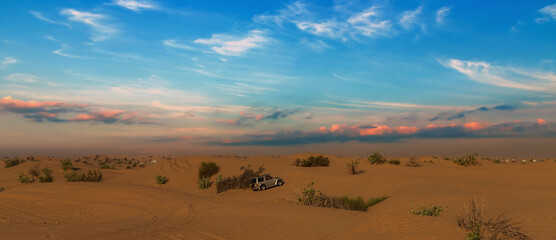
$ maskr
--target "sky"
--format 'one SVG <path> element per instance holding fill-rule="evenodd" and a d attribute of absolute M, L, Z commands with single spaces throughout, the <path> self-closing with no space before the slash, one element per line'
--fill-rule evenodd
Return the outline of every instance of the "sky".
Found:
<path fill-rule="evenodd" d="M 46 1 L 5 0 L 0 2 L 0 153 L 5 155 L 42 154 L 56 155 L 105 153 L 120 154 L 282 154 L 301 152 L 319 152 L 335 154 L 366 154 L 373 151 L 381 151 L 391 154 L 455 154 L 472 151 L 494 155 L 556 155 L 556 43 L 556 1 L 486 1 L 254 1 L 164 1 L 158 0 Z"/>

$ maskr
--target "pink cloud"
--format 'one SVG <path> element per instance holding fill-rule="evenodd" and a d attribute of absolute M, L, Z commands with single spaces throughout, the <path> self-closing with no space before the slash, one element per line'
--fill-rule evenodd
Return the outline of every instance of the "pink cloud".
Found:
<path fill-rule="evenodd" d="M 148 121 L 144 121 L 144 118 L 138 117 L 138 113 L 119 110 L 110 110 L 94 111 L 86 104 L 69 103 L 58 101 L 45 101 L 41 102 L 37 101 L 23 101 L 14 99 L 10 96 L 7 96 L 0 99 L 0 111 L 5 111 L 19 114 L 25 118 L 31 119 L 37 122 L 47 121 L 52 122 L 88 121 L 95 121 L 107 123 L 114 123 L 118 122 L 127 123 L 149 123 Z M 63 117 L 64 114 L 71 114 L 74 113 L 79 113 L 76 117 L 68 119 Z"/>
<path fill-rule="evenodd" d="M 544 119 L 540 118 L 536 120 L 536 123 L 539 125 L 545 125 L 546 123 L 546 121 Z"/>
<path fill-rule="evenodd" d="M 470 123 L 465 123 L 463 126 L 464 128 L 472 130 L 479 130 L 487 128 L 490 125 L 487 123 L 469 122 Z"/>

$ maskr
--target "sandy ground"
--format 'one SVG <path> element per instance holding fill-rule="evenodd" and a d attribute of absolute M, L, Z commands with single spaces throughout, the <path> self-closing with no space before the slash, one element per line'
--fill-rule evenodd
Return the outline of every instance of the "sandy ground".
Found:
<path fill-rule="evenodd" d="M 493 216 L 505 212 L 520 223 L 536 239 L 556 239 L 556 162 L 552 160 L 524 164 L 514 163 L 496 164 L 482 159 L 480 167 L 460 167 L 450 161 L 424 156 L 420 160 L 433 160 L 418 168 L 403 166 L 408 159 L 400 158 L 402 165 L 371 165 L 365 160 L 361 161 L 362 174 L 348 175 L 345 164 L 352 158 L 330 156 L 330 167 L 304 168 L 292 166 L 294 159 L 308 157 L 309 153 L 282 157 L 258 156 L 247 157 L 225 156 L 199 156 L 156 158 L 159 163 L 140 168 L 125 169 L 125 165 L 113 170 L 103 170 L 105 180 L 100 183 L 72 183 L 64 181 L 59 159 L 37 157 L 38 161 L 29 161 L 11 168 L 0 168 L 0 185 L 6 189 L 0 193 L 0 239 L 466 239 L 466 232 L 456 226 L 456 214 L 464 210 L 464 204 L 475 196 L 480 202 L 484 201 L 487 216 Z M 241 165 L 264 166 L 270 174 L 284 178 L 287 184 L 260 192 L 248 190 L 233 190 L 217 195 L 214 184 L 209 190 L 198 190 L 197 185 L 197 172 L 201 161 L 214 161 L 221 167 L 220 175 L 231 176 L 239 174 Z M 329 195 L 374 197 L 389 195 L 389 199 L 369 208 L 367 212 L 311 207 L 296 204 L 296 193 L 313 181 L 318 189 Z M 26 171 L 37 163 L 54 170 L 55 182 L 23 184 L 17 183 L 16 174 Z M 437 217 L 417 216 L 409 213 L 410 207 L 437 204 L 449 207 Z M 159 187 L 154 179 L 157 174 L 165 174 L 171 181 Z M 96 168 L 98 164 L 86 165 L 82 161 L 73 165 L 85 170 Z"/>

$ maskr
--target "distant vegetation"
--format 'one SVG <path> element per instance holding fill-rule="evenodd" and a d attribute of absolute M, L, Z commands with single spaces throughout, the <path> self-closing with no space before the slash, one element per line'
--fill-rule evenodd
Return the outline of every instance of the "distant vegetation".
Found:
<path fill-rule="evenodd" d="M 20 159 L 16 157 L 16 158 L 4 160 L 5 164 L 4 168 L 8 168 L 13 167 L 25 162 L 25 160 L 21 159 Z"/>
<path fill-rule="evenodd" d="M 61 161 L 61 166 L 62 170 L 66 171 L 71 170 L 73 170 L 73 165 L 70 159 L 65 159 Z"/>
<path fill-rule="evenodd" d="M 309 158 L 301 160 L 297 158 L 294 164 L 295 166 L 306 167 L 314 167 L 325 166 L 329 166 L 330 162 L 329 158 L 321 155 L 317 156 L 310 156 Z"/>
<path fill-rule="evenodd" d="M 400 163 L 400 160 L 396 159 L 392 159 L 394 160 L 389 160 L 388 162 L 389 164 L 400 165 L 401 161 Z"/>
<path fill-rule="evenodd" d="M 83 173 L 79 171 L 71 170 L 72 171 L 67 171 L 64 173 L 64 177 L 67 182 L 101 182 L 102 180 L 102 172 L 99 170 L 89 170 L 87 174 Z"/>
<path fill-rule="evenodd" d="M 0 192 L 3 192 L 5 190 L 4 187 L 0 187 Z"/>
<path fill-rule="evenodd" d="M 359 163 L 359 161 L 358 160 L 354 160 L 352 159 L 350 163 L 346 164 L 347 169 L 349 174 L 357 174 L 362 172 L 362 171 L 358 169 Z"/>
<path fill-rule="evenodd" d="M 240 170 L 244 171 L 240 175 L 232 177 L 223 177 L 221 181 L 217 181 L 216 188 L 217 186 L 217 194 L 228 190 L 235 189 L 242 189 L 249 188 L 251 183 L 251 178 L 260 176 L 264 172 L 265 168 L 261 166 L 259 168 L 257 171 L 252 170 L 250 164 L 246 167 L 241 167 Z"/>
<path fill-rule="evenodd" d="M 216 174 L 220 171 L 220 168 L 216 163 L 212 162 L 202 162 L 199 168 L 199 172 L 198 175 L 199 179 L 207 178 L 207 176 L 210 180 L 210 177 Z"/>
<path fill-rule="evenodd" d="M 314 188 L 314 183 L 310 183 L 298 196 L 298 203 L 309 206 L 315 206 L 322 207 L 343 209 L 359 211 L 367 211 L 368 207 L 372 206 L 383 201 L 389 197 L 385 196 L 364 200 L 361 196 L 355 197 L 350 197 L 346 196 L 342 197 L 330 197 L 325 194 Z"/>
<path fill-rule="evenodd" d="M 34 181 L 30 178 L 31 177 L 23 172 L 21 172 L 17 177 L 17 178 L 19 182 L 24 184 L 31 183 Z"/>
<path fill-rule="evenodd" d="M 411 167 L 419 167 L 423 165 L 418 161 L 416 157 L 411 157 L 410 160 L 404 165 Z"/>
<path fill-rule="evenodd" d="M 101 162 L 103 163 L 99 163 L 99 168 L 102 169 L 113 169 L 116 167 L 113 165 L 111 165 L 107 162 Z"/>
<path fill-rule="evenodd" d="M 477 161 L 478 154 L 476 153 L 472 153 L 474 154 L 468 154 L 464 156 L 455 158 L 453 161 L 457 164 L 461 166 L 472 166 L 470 165 L 476 166 L 480 166 L 480 164 L 478 160 Z"/>
<path fill-rule="evenodd" d="M 383 155 L 378 152 L 374 152 L 371 156 L 368 157 L 368 161 L 372 164 L 382 164 L 386 163 L 387 159 Z"/>
<path fill-rule="evenodd" d="M 159 176 L 158 174 L 155 178 L 156 183 L 160 185 L 162 185 L 168 182 L 169 180 L 170 179 L 165 176 L 161 174 Z"/>
<path fill-rule="evenodd" d="M 198 185 L 199 189 L 203 189 L 201 190 L 208 189 L 212 184 L 211 180 L 210 182 L 210 177 L 204 177 L 200 179 L 199 178 Z"/>
<path fill-rule="evenodd" d="M 468 231 L 467 236 L 467 240 L 481 240 L 485 239 L 492 240 L 528 240 L 532 239 L 527 233 L 522 230 L 520 225 L 513 220 L 509 218 L 504 214 L 499 215 L 498 217 L 487 219 L 484 214 L 484 202 L 482 207 L 479 207 L 474 197 L 465 208 L 466 212 L 462 214 L 458 213 L 457 216 L 457 222 L 458 226 Z"/>
<path fill-rule="evenodd" d="M 43 170 L 42 168 L 42 174 L 43 172 L 44 176 L 39 176 L 39 180 L 41 183 L 52 182 L 53 182 L 54 179 L 51 174 L 52 174 L 52 170 L 48 168 L 44 168 Z"/>
<path fill-rule="evenodd" d="M 40 174 L 40 165 L 38 164 L 36 164 L 28 170 L 29 176 L 30 174 L 33 179 L 37 178 Z"/>
<path fill-rule="evenodd" d="M 444 207 L 440 205 L 432 205 L 428 207 L 424 205 L 414 209 L 415 208 L 411 207 L 410 213 L 415 215 L 428 216 L 439 216 L 440 214 L 444 209 Z"/>

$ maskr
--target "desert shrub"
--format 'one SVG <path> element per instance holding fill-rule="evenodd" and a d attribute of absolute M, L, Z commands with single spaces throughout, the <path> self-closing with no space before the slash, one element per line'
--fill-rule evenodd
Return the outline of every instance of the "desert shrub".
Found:
<path fill-rule="evenodd" d="M 84 173 L 79 171 L 72 170 L 70 171 L 66 171 L 64 174 L 64 178 L 65 178 L 67 182 L 101 182 L 102 180 L 102 172 L 99 170 L 89 170 L 87 174 Z"/>
<path fill-rule="evenodd" d="M 314 188 L 314 183 L 311 183 L 305 188 L 303 190 L 297 197 L 298 203 L 309 206 L 313 206 L 333 208 L 352 210 L 361 211 L 367 211 L 368 207 L 369 207 L 383 201 L 389 197 L 385 196 L 364 200 L 361 196 L 355 197 L 350 197 L 346 196 L 342 197 L 330 197 L 323 193 L 319 190 Z"/>
<path fill-rule="evenodd" d="M 48 168 L 45 168 L 41 170 L 44 175 L 39 177 L 39 181 L 42 183 L 51 182 L 53 181 L 53 178 L 51 174 L 52 174 L 52 170 Z"/>
<path fill-rule="evenodd" d="M 0 192 L 3 192 L 5 190 L 4 187 L 0 187 Z"/>
<path fill-rule="evenodd" d="M 384 164 L 386 162 L 386 158 L 381 154 L 379 152 L 375 152 L 370 156 L 369 155 L 368 159 L 371 164 Z"/>
<path fill-rule="evenodd" d="M 224 178 L 222 174 L 218 175 L 215 179 L 215 180 L 217 183 L 222 181 L 223 179 L 224 181 Z"/>
<path fill-rule="evenodd" d="M 21 159 L 20 159 L 16 157 L 17 158 L 9 159 L 4 160 L 5 163 L 4 168 L 8 168 L 13 167 L 25 162 L 25 160 Z"/>
<path fill-rule="evenodd" d="M 85 182 L 101 182 L 103 176 L 101 171 L 99 170 L 89 170 L 87 175 L 85 179 Z"/>
<path fill-rule="evenodd" d="M 453 161 L 457 164 L 463 166 L 472 166 L 470 165 L 476 166 L 480 166 L 480 164 L 478 160 L 477 159 L 478 154 L 476 153 L 472 153 L 474 154 L 468 154 L 464 156 L 456 158 Z"/>
<path fill-rule="evenodd" d="M 83 182 L 85 178 L 85 174 L 78 171 L 70 170 L 64 172 L 64 177 L 67 182 Z"/>
<path fill-rule="evenodd" d="M 306 167 L 314 167 L 325 166 L 329 166 L 330 162 L 329 158 L 321 155 L 317 156 L 310 156 L 309 158 L 301 160 L 297 159 L 295 162 L 296 167 L 297 166 Z"/>
<path fill-rule="evenodd" d="M 212 176 L 216 174 L 220 171 L 220 168 L 216 163 L 212 162 L 202 162 L 199 168 L 198 176 L 200 180 L 201 179 L 208 177 L 210 178 Z"/>
<path fill-rule="evenodd" d="M 25 184 L 30 183 L 32 183 L 32 179 L 28 175 L 23 172 L 22 172 L 17 176 L 18 182 Z"/>
<path fill-rule="evenodd" d="M 37 178 L 40 174 L 40 168 L 39 164 L 36 164 L 28 170 L 28 174 L 33 178 Z"/>
<path fill-rule="evenodd" d="M 495 159 L 491 161 L 494 163 L 502 163 L 499 159 Z"/>
<path fill-rule="evenodd" d="M 389 160 L 388 162 L 389 164 L 400 165 L 401 161 L 400 163 L 400 160 L 396 159 L 392 159 L 394 160 Z"/>
<path fill-rule="evenodd" d="M 416 157 L 411 157 L 410 160 L 404 165 L 411 167 L 419 167 L 423 165 L 418 161 Z"/>
<path fill-rule="evenodd" d="M 114 169 L 114 165 L 111 165 L 107 162 L 101 162 L 103 163 L 99 163 L 99 168 L 102 169 Z"/>
<path fill-rule="evenodd" d="M 359 161 L 357 160 L 353 160 L 352 158 L 351 162 L 346 164 L 347 169 L 349 174 L 357 174 L 361 172 L 363 172 L 362 171 L 358 169 Z"/>
<path fill-rule="evenodd" d="M 259 176 L 264 172 L 265 168 L 261 166 L 259 168 L 257 171 L 252 170 L 250 165 L 246 166 L 248 167 L 243 167 L 239 168 L 244 172 L 237 176 L 225 178 L 220 181 L 216 183 L 217 190 L 217 194 L 228 190 L 235 189 L 242 189 L 249 188 L 251 183 L 251 178 Z"/>
<path fill-rule="evenodd" d="M 198 185 L 199 188 L 205 190 L 203 189 L 208 189 L 212 184 L 211 180 L 210 182 L 210 177 L 204 177 L 200 179 L 199 178 Z"/>
<path fill-rule="evenodd" d="M 508 217 L 505 214 L 501 214 L 497 217 L 488 219 L 485 218 L 484 203 L 480 208 L 478 205 L 475 198 L 469 201 L 468 206 L 465 206 L 466 212 L 462 214 L 458 213 L 457 216 L 457 222 L 458 226 L 468 231 L 468 240 L 479 240 L 483 239 L 494 240 L 527 240 L 532 239 L 529 235 L 522 230 L 520 225 Z"/>
<path fill-rule="evenodd" d="M 61 167 L 64 171 L 73 170 L 73 165 L 70 159 L 65 159 L 61 161 Z"/>
<path fill-rule="evenodd" d="M 444 209 L 444 207 L 440 205 L 432 205 L 429 207 L 428 207 L 424 205 L 422 206 L 421 206 L 416 209 L 414 209 L 412 205 L 410 212 L 410 213 L 415 215 L 428 216 L 439 216 L 440 214 Z"/>
<path fill-rule="evenodd" d="M 167 177 L 161 174 L 159 176 L 158 174 L 155 178 L 156 183 L 160 185 L 167 183 L 170 180 Z"/>

